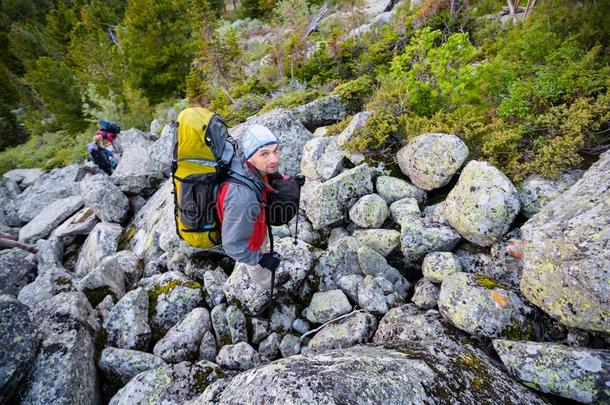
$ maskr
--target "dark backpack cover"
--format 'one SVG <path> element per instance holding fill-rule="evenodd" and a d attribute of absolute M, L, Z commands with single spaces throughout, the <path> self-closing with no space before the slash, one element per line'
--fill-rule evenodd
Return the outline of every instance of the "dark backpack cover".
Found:
<path fill-rule="evenodd" d="M 105 119 L 101 119 L 99 123 L 100 127 L 100 129 L 107 132 L 111 132 L 115 134 L 121 133 L 121 129 L 119 125 L 109 120 Z"/>

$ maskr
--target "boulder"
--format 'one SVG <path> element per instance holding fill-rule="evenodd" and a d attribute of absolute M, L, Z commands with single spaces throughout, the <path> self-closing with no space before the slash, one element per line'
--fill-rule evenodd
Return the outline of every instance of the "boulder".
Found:
<path fill-rule="evenodd" d="M 48 206 L 42 209 L 33 219 L 20 229 L 19 234 L 19 240 L 29 244 L 39 239 L 45 238 L 54 229 L 83 206 L 83 199 L 79 196 L 73 196 L 54 201 Z"/>
<path fill-rule="evenodd" d="M 518 190 L 523 215 L 530 219 L 552 200 L 556 198 L 579 180 L 583 176 L 583 171 L 570 171 L 562 174 L 559 180 L 555 180 L 545 179 L 538 176 L 531 176 L 524 180 Z"/>
<path fill-rule="evenodd" d="M 280 163 L 279 171 L 290 175 L 298 173 L 301 165 L 302 152 L 305 144 L 308 140 L 312 138 L 312 134 L 295 117 L 289 110 L 281 109 L 275 109 L 266 113 L 251 118 L 247 121 L 230 129 L 229 132 L 232 137 L 239 141 L 249 125 L 256 124 L 262 125 L 271 130 L 277 138 L 281 147 L 283 158 Z"/>
<path fill-rule="evenodd" d="M 419 310 L 412 304 L 407 304 L 390 309 L 381 320 L 372 342 L 379 345 L 402 343 L 414 341 L 429 341 L 446 338 L 453 335 L 453 331 L 451 331 L 443 324 L 441 315 L 438 311 L 434 310 L 423 311 Z"/>
<path fill-rule="evenodd" d="M 53 296 L 63 292 L 67 292 L 74 291 L 76 286 L 77 280 L 73 273 L 68 272 L 64 269 L 59 267 L 47 268 L 44 273 L 38 275 L 34 281 L 22 288 L 18 295 L 18 300 L 33 310 L 39 306 L 47 307 L 49 301 Z"/>
<path fill-rule="evenodd" d="M 20 382 L 27 373 L 33 361 L 36 357 L 36 351 L 38 342 L 35 332 L 36 327 L 28 313 L 28 307 L 20 303 L 14 296 L 6 294 L 0 294 L 0 343 L 4 349 L 0 351 L 0 402 L 8 404 L 13 396 Z"/>
<path fill-rule="evenodd" d="M 400 244 L 400 232 L 395 230 L 385 229 L 367 229 L 354 231 L 352 235 L 358 242 L 371 248 L 383 256 L 386 257 L 396 249 Z M 330 240 L 328 243 L 331 244 Z"/>
<path fill-rule="evenodd" d="M 462 269 L 461 263 L 457 257 L 450 252 L 431 252 L 425 256 L 422 265 L 422 271 L 423 275 L 433 282 L 438 283 L 442 283 L 445 278 L 451 274 L 461 271 Z"/>
<path fill-rule="evenodd" d="M 88 207 L 84 207 L 73 215 L 54 230 L 51 235 L 58 238 L 79 235 L 86 235 L 90 233 L 98 222 L 97 218 L 92 208 Z"/>
<path fill-rule="evenodd" d="M 234 344 L 241 342 L 248 342 L 248 336 L 246 318 L 242 311 L 240 311 L 236 306 L 231 305 L 226 308 L 225 315 L 229 331 L 231 335 L 231 342 Z"/>
<path fill-rule="evenodd" d="M 118 246 L 119 239 L 123 229 L 119 224 L 106 222 L 102 222 L 97 224 L 88 236 L 81 248 L 74 272 L 78 275 L 83 276 L 92 271 L 101 260 L 116 253 Z"/>
<path fill-rule="evenodd" d="M 126 385 L 130 381 L 139 374 L 143 372 L 165 366 L 167 365 L 161 358 L 152 354 L 140 351 L 107 347 L 102 351 L 99 366 L 104 376 L 108 381 L 121 387 Z"/>
<path fill-rule="evenodd" d="M 511 225 L 520 209 L 520 203 L 517 191 L 511 181 L 497 169 L 485 162 L 470 161 L 463 170 L 456 186 L 451 190 L 444 203 L 444 215 L 449 224 L 464 238 L 481 246 L 490 246 L 508 232 Z"/>
<path fill-rule="evenodd" d="M 329 245 L 315 267 L 315 273 L 319 280 L 318 291 L 324 291 L 336 289 L 338 280 L 344 276 L 353 274 L 362 275 L 357 253 L 362 246 L 362 244 L 352 237 L 344 237 Z"/>
<path fill-rule="evenodd" d="M 200 345 L 199 350 L 199 359 L 214 362 L 216 358 L 217 352 L 217 347 L 215 338 L 213 333 L 209 330 L 204 332 Z"/>
<path fill-rule="evenodd" d="M 294 238 L 286 237 L 274 241 L 274 250 L 283 257 L 276 271 L 276 280 L 280 277 L 284 277 L 283 274 L 287 274 L 288 278 L 285 283 L 277 288 L 277 293 L 289 293 L 293 292 L 300 287 L 313 266 L 315 261 L 312 246 L 301 240 L 297 240 L 297 244 L 294 246 Z"/>
<path fill-rule="evenodd" d="M 38 168 L 14 169 L 7 172 L 3 174 L 3 178 L 8 179 L 17 183 L 24 189 L 29 186 L 35 183 L 38 178 L 44 174 L 42 170 Z"/>
<path fill-rule="evenodd" d="M 447 276 L 442 284 L 438 302 L 439 311 L 446 317 L 458 328 L 471 334 L 479 336 L 490 337 L 526 338 L 533 337 L 533 331 L 531 319 L 534 311 L 523 302 L 520 296 L 511 291 L 501 288 L 490 278 L 476 274 L 470 274 L 459 272 Z"/>
<path fill-rule="evenodd" d="M 34 260 L 34 255 L 17 248 L 0 251 L 0 293 L 17 295 L 22 288 L 35 280 L 37 274 Z"/>
<path fill-rule="evenodd" d="M 174 136 L 174 126 L 170 123 L 164 126 L 159 137 L 148 149 L 148 153 L 153 161 L 156 162 L 158 170 L 168 178 L 171 174 L 171 166 L 173 158 Z"/>
<path fill-rule="evenodd" d="M 211 330 L 211 320 L 208 310 L 204 308 L 195 308 L 188 314 L 177 324 L 171 328 L 163 338 L 157 342 L 152 352 L 168 363 L 177 363 L 183 361 L 193 361 L 198 357 L 200 345 L 205 332 Z"/>
<path fill-rule="evenodd" d="M 412 262 L 422 259 L 426 254 L 436 251 L 451 251 L 457 244 L 461 238 L 451 227 L 430 221 L 419 217 L 412 216 L 407 220 L 402 221 L 401 228 L 401 250 L 407 261 Z"/>
<path fill-rule="evenodd" d="M 379 176 L 376 181 L 376 188 L 377 194 L 381 196 L 386 202 L 389 205 L 399 200 L 406 198 L 411 198 L 416 200 L 418 204 L 423 204 L 426 200 L 427 196 L 425 191 L 402 179 L 390 176 Z"/>
<path fill-rule="evenodd" d="M 417 307 L 424 310 L 433 308 L 437 306 L 440 290 L 439 286 L 435 285 L 430 279 L 424 277 L 415 285 L 414 289 L 414 293 L 411 300 Z"/>
<path fill-rule="evenodd" d="M 291 334 L 285 335 L 280 344 L 280 350 L 282 357 L 289 357 L 300 353 L 301 346 L 301 342 L 300 338 L 296 336 Z"/>
<path fill-rule="evenodd" d="M 362 228 L 379 228 L 389 216 L 389 211 L 386 203 L 378 194 L 370 194 L 362 197 L 355 203 L 349 211 L 349 217 L 355 224 Z"/>
<path fill-rule="evenodd" d="M 380 287 L 374 277 L 367 275 L 359 286 L 358 289 L 358 303 L 360 307 L 366 311 L 379 315 L 385 314 L 388 310 L 388 306 L 384 296 L 384 292 Z"/>
<path fill-rule="evenodd" d="M 205 272 L 203 278 L 204 282 L 204 286 L 207 294 L 206 299 L 208 305 L 212 308 L 226 301 L 225 295 L 223 291 L 223 286 L 227 279 L 226 273 L 220 267 L 215 270 Z"/>
<path fill-rule="evenodd" d="M 597 350 L 582 348 L 572 348 L 558 344 L 542 342 L 521 342 L 495 339 L 493 345 L 510 374 L 527 385 L 539 391 L 556 395 L 583 403 L 603 403 L 610 400 L 610 390 L 608 383 L 610 376 L 610 350 Z"/>
<path fill-rule="evenodd" d="M 48 301 L 44 309 L 36 315 L 41 341 L 36 358 L 31 364 L 31 369 L 22 384 L 24 388 L 19 397 L 20 403 L 29 404 L 96 404 L 100 402 L 100 383 L 94 360 L 95 349 L 94 338 L 99 327 L 93 309 L 83 294 L 78 292 L 60 293 Z"/>
<path fill-rule="evenodd" d="M 151 336 L 151 331 L 148 320 L 149 300 L 148 295 L 144 288 L 138 288 L 129 292 L 117 302 L 111 310 L 103 325 L 107 335 L 107 343 L 117 348 L 139 350 L 147 350 Z"/>
<path fill-rule="evenodd" d="M 403 173 L 408 176 L 415 185 L 425 190 L 429 191 L 446 185 L 465 162 L 468 157 L 469 151 L 465 143 L 459 138 L 453 135 L 438 133 L 422 134 L 413 139 L 397 153 L 397 161 Z"/>
<path fill-rule="evenodd" d="M 390 213 L 391 217 L 394 222 L 402 227 L 402 223 L 406 221 L 410 221 L 412 217 L 421 217 L 421 212 L 417 202 L 414 198 L 410 197 L 406 197 L 392 203 L 389 208 Z"/>
<path fill-rule="evenodd" d="M 446 403 L 483 403 L 492 398 L 501 398 L 507 404 L 532 404 L 541 405 L 545 403 L 526 388 L 516 383 L 478 351 L 449 342 L 438 341 L 431 344 L 427 342 L 410 342 L 390 348 L 359 346 L 320 353 L 312 352 L 279 360 L 267 366 L 259 367 L 240 374 L 227 383 L 210 386 L 204 397 L 205 401 L 194 401 L 195 404 L 210 403 L 222 404 L 243 403 L 275 403 L 280 398 L 288 398 L 295 403 L 392 403 L 401 404 Z"/>
<path fill-rule="evenodd" d="M 344 293 L 340 289 L 323 292 L 318 292 L 314 294 L 305 315 L 308 321 L 321 324 L 342 315 L 349 313 L 352 309 L 352 307 Z"/>
<path fill-rule="evenodd" d="M 521 278 L 520 288 L 524 297 L 564 324 L 569 327 L 610 333 L 610 286 L 608 274 L 610 267 L 610 251 L 608 247 L 610 240 L 610 200 L 607 195 L 610 184 L 610 152 L 605 152 L 574 186 L 549 203 L 536 215 L 522 226 L 521 230 L 523 235 L 523 272 Z"/>
<path fill-rule="evenodd" d="M 228 303 L 238 305 L 247 315 L 258 315 L 267 305 L 271 299 L 271 295 L 270 290 L 252 281 L 245 265 L 236 262 L 234 270 L 225 283 L 223 290 L 228 302 Z"/>
<path fill-rule="evenodd" d="M 36 258 L 39 275 L 46 273 L 50 269 L 63 268 L 63 258 L 65 253 L 64 244 L 61 238 L 52 236 L 45 240 L 38 240 L 36 244 L 38 251 L 36 254 Z"/>
<path fill-rule="evenodd" d="M 320 229 L 345 219 L 345 207 L 350 207 L 362 196 L 373 192 L 370 169 L 367 164 L 363 164 L 352 169 L 347 170 L 332 179 L 321 184 L 313 189 L 307 208 L 307 216 L 316 230 Z"/>
<path fill-rule="evenodd" d="M 216 360 L 217 364 L 224 368 L 242 371 L 261 365 L 264 361 L 256 351 L 246 342 L 241 342 L 234 345 L 227 345 L 222 347 L 219 352 Z"/>
<path fill-rule="evenodd" d="M 346 118 L 348 110 L 348 104 L 343 101 L 339 95 L 329 95 L 293 109 L 291 111 L 300 122 L 308 129 L 312 131 L 319 127 L 335 123 Z"/>
<path fill-rule="evenodd" d="M 91 207 L 98 218 L 103 221 L 120 223 L 124 220 L 128 212 L 129 207 L 129 203 L 128 199 L 115 184 L 114 185 L 106 175 L 97 175 L 88 177 L 81 182 L 80 186 L 81 194 L 84 200 L 86 206 Z"/>
<path fill-rule="evenodd" d="M 157 340 L 163 336 L 176 324 L 195 308 L 200 306 L 204 303 L 201 285 L 185 276 L 180 272 L 170 271 L 160 276 L 152 285 L 147 288 L 149 299 L 149 319 L 153 336 L 153 340 Z"/>
<path fill-rule="evenodd" d="M 287 333 L 291 331 L 292 325 L 296 317 L 296 306 L 284 303 L 277 303 L 273 308 L 271 313 L 270 322 L 269 326 L 272 331 L 277 332 L 281 335 L 285 335 Z"/>
<path fill-rule="evenodd" d="M 267 337 L 261 341 L 259 345 L 259 349 L 260 355 L 264 356 L 266 359 L 273 360 L 279 357 L 280 350 L 281 338 L 279 334 L 274 332 Z"/>
<path fill-rule="evenodd" d="M 375 317 L 369 313 L 360 311 L 326 326 L 313 337 L 307 346 L 311 350 L 330 350 L 350 347 L 362 343 L 366 343 L 370 341 L 374 334 L 377 327 L 377 321 Z"/>
<path fill-rule="evenodd" d="M 304 145 L 301 163 L 301 173 L 311 180 L 319 180 L 321 177 L 317 170 L 318 162 L 332 138 L 324 136 L 316 137 L 310 140 Z"/>
<path fill-rule="evenodd" d="M 212 309 L 210 313 L 212 325 L 215 334 L 218 347 L 219 349 L 223 346 L 232 342 L 232 339 L 228 324 L 226 317 L 227 304 L 220 304 Z"/>
<path fill-rule="evenodd" d="M 139 374 L 135 377 L 110 400 L 109 405 L 129 405 L 158 404 L 175 405 L 182 404 L 200 395 L 210 384 L 223 376 L 221 369 L 216 364 L 205 361 L 194 363 L 184 362 L 152 369 Z"/>
<path fill-rule="evenodd" d="M 74 164 L 61 168 L 55 169 L 42 175 L 30 186 L 22 193 L 16 197 L 15 202 L 18 212 L 19 220 L 23 222 L 29 222 L 45 208 L 49 206 L 54 202 L 61 199 L 77 195 L 80 192 L 79 183 L 86 173 L 86 169 L 78 165 Z"/>

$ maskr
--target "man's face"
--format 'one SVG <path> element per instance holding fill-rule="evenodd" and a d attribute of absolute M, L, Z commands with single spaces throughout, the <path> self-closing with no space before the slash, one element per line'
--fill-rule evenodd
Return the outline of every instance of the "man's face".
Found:
<path fill-rule="evenodd" d="M 279 144 L 274 144 L 262 148 L 257 151 L 249 160 L 252 165 L 263 175 L 276 173 L 278 171 L 279 163 Z"/>

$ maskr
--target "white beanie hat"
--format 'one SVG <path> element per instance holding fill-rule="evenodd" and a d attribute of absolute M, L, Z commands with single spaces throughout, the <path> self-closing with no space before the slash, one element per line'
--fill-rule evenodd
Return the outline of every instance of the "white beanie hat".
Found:
<path fill-rule="evenodd" d="M 250 159 L 260 148 L 270 145 L 279 143 L 276 137 L 267 127 L 257 124 L 252 124 L 247 127 L 244 134 L 241 139 L 242 146 L 246 159 Z"/>

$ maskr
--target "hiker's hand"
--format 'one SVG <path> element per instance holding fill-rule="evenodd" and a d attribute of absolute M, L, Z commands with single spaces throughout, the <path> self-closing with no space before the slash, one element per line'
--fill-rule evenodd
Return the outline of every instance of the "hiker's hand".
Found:
<path fill-rule="evenodd" d="M 259 262 L 260 265 L 265 268 L 271 271 L 275 271 L 279 265 L 281 260 L 281 256 L 276 252 L 272 252 L 274 253 L 264 253 L 261 258 Z"/>

